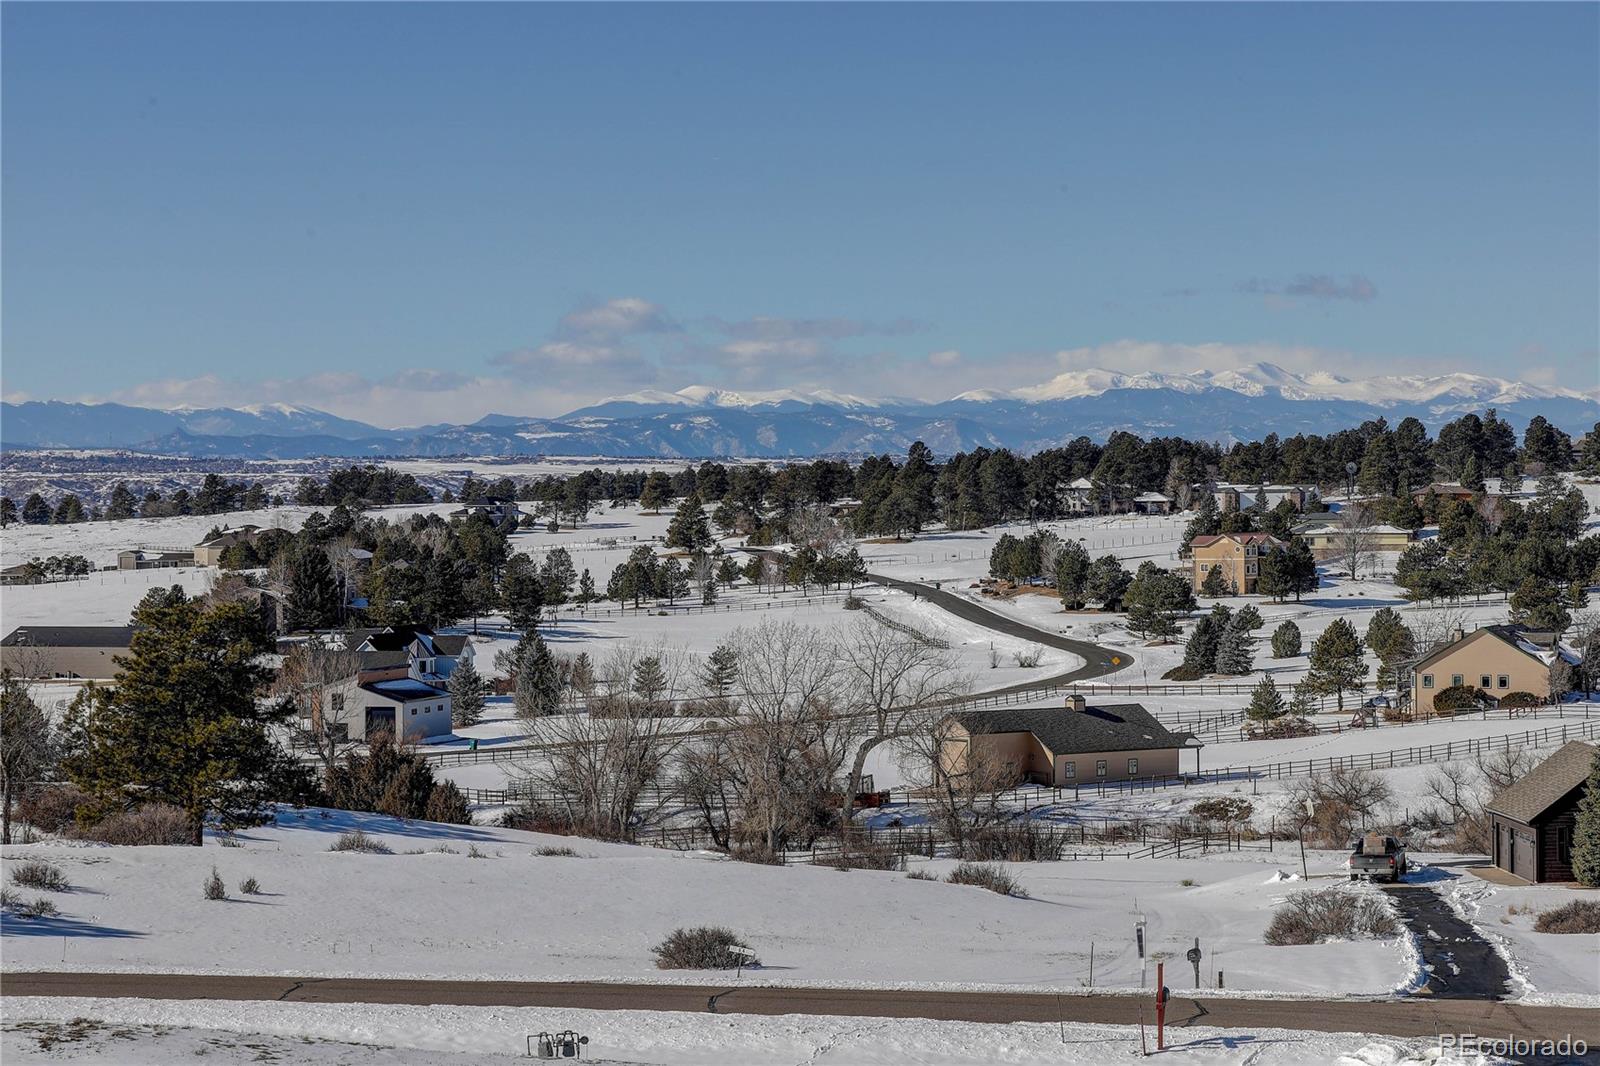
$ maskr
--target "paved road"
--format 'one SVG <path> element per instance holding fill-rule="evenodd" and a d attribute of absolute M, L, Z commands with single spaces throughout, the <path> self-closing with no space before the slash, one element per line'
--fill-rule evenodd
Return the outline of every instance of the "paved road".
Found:
<path fill-rule="evenodd" d="M 1041 629 L 1019 620 L 999 614 L 964 596 L 925 584 L 870 573 L 865 576 L 870 582 L 915 595 L 962 619 L 998 633 L 1069 652 L 1083 660 L 1084 666 L 1065 673 L 1036 681 L 994 690 L 986 690 L 980 695 L 990 695 L 1063 685 L 1076 681 L 1091 679 L 1127 669 L 1134 663 L 1134 657 L 1124 650 L 1115 650 Z"/>
<path fill-rule="evenodd" d="M 0 975 L 0 995 L 78 997 L 533 1007 L 726 1013 L 731 1014 L 920 1018 L 998 1023 L 1072 1021 L 1105 1024 L 1132 1024 L 1153 1022 L 1152 996 L 795 988 L 725 985 L 666 985 L 575 982 L 515 982 L 107 973 L 9 972 Z M 1437 998 L 1363 1001 L 1275 1000 L 1198 997 L 1174 993 L 1167 1009 L 1168 1026 L 1199 1025 L 1237 1030 L 1276 1028 L 1329 1032 L 1360 1032 L 1412 1037 L 1461 1032 L 1535 1039 L 1568 1034 L 1600 1047 L 1600 1012 L 1576 1008 L 1519 1006 L 1501 1002 Z"/>
<path fill-rule="evenodd" d="M 1505 961 L 1487 940 L 1452 910 L 1441 895 L 1429 887 L 1400 885 L 1385 889 L 1399 907 L 1403 921 L 1417 936 L 1424 962 L 1432 968 L 1427 985 L 1418 993 L 1448 998 L 1497 999 L 1509 993 L 1510 973 Z"/>

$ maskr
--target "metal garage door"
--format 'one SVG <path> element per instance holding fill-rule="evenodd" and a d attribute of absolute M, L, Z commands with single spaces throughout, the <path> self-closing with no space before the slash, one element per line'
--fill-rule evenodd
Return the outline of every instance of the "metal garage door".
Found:
<path fill-rule="evenodd" d="M 1535 840 L 1532 834 L 1525 834 L 1519 830 L 1514 833 L 1514 863 L 1513 872 L 1518 876 L 1530 881 L 1537 880 L 1535 856 Z"/>

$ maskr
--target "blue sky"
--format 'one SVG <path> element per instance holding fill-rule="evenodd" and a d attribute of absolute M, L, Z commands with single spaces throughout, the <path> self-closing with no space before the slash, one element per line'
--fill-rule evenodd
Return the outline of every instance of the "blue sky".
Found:
<path fill-rule="evenodd" d="M 7 5 L 3 9 L 4 390 L 8 398 L 112 398 L 154 404 L 290 400 L 392 425 L 505 413 L 553 414 L 602 395 L 699 383 L 744 388 L 795 386 L 939 398 L 964 389 L 1032 385 L 1070 368 L 1194 370 L 1196 344 L 1218 365 L 1264 360 L 1349 374 L 1460 370 L 1593 389 L 1600 360 L 1600 8 L 1595 5 L 1215 6 Z"/>

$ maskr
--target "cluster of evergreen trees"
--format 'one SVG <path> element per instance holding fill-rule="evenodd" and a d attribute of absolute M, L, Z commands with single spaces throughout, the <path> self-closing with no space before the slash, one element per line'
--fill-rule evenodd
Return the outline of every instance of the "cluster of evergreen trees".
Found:
<path fill-rule="evenodd" d="M 104 510 L 86 506 L 77 494 L 63 494 L 52 507 L 38 491 L 27 496 L 20 509 L 9 496 L 0 497 L 0 526 L 20 521 L 26 524 L 68 524 L 89 521 L 218 514 L 262 509 L 286 503 L 283 495 L 272 496 L 260 482 L 230 481 L 215 473 L 207 473 L 194 493 L 182 486 L 166 497 L 153 488 L 138 498 L 125 482 L 116 483 Z M 340 504 L 357 509 L 371 505 L 430 502 L 433 496 L 410 474 L 370 465 L 331 472 L 324 481 L 311 477 L 302 478 L 294 501 L 316 506 Z"/>
<path fill-rule="evenodd" d="M 1559 477 L 1541 478 L 1536 497 L 1525 506 L 1507 499 L 1448 500 L 1437 503 L 1438 536 L 1417 542 L 1399 556 L 1394 580 L 1413 601 L 1453 600 L 1493 593 L 1509 594 L 1513 618 L 1536 628 L 1562 630 L 1570 624 L 1572 611 L 1587 606 L 1587 587 L 1600 580 L 1600 535 L 1583 535 L 1588 508 L 1580 490 L 1566 487 Z"/>

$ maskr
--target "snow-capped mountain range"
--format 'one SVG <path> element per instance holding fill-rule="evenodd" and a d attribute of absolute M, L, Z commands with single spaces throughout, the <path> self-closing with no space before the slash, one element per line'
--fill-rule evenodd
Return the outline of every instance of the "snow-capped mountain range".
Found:
<path fill-rule="evenodd" d="M 1550 387 L 1467 373 L 1346 378 L 1326 371 L 1299 374 L 1267 362 L 1219 371 L 1127 373 L 1104 369 L 1066 371 L 1035 387 L 969 390 L 944 401 L 863 397 L 827 389 L 740 391 L 697 385 L 671 392 L 648 390 L 615 396 L 553 419 L 492 413 L 471 424 L 384 429 L 302 406 L 279 404 L 162 410 L 121 405 L 49 402 L 5 403 L 0 435 L 6 448 L 117 447 L 161 453 L 274 458 L 407 455 L 790 456 L 899 451 L 920 438 L 941 454 L 985 445 L 1031 451 L 1085 436 L 1102 440 L 1117 430 L 1232 442 L 1276 434 L 1329 433 L 1381 416 L 1393 423 L 1412 415 L 1435 427 L 1466 412 L 1495 408 L 1515 424 L 1539 415 L 1576 435 L 1600 422 L 1600 391 Z"/>

